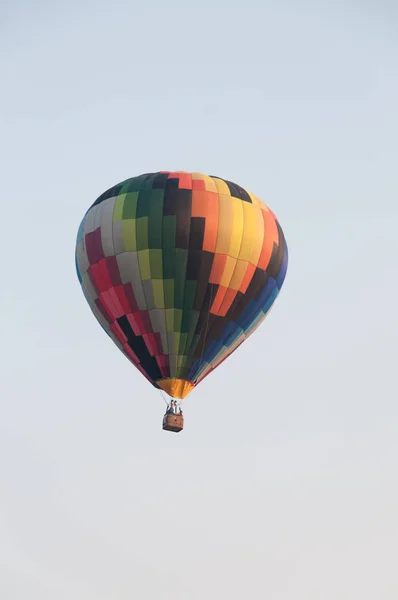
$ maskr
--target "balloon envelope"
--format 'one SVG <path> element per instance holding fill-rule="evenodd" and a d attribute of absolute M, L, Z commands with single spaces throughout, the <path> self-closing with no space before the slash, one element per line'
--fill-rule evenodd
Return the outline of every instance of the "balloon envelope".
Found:
<path fill-rule="evenodd" d="M 282 230 L 274 214 L 261 200 L 238 185 L 223 179 L 198 173 L 176 172 L 157 172 L 134 177 L 118 184 L 101 195 L 88 210 L 79 228 L 76 246 L 76 264 L 78 277 L 90 308 L 106 332 L 125 355 L 155 387 L 162 389 L 177 398 L 183 398 L 207 375 L 235 350 L 265 319 L 281 288 L 287 271 L 288 251 Z"/>

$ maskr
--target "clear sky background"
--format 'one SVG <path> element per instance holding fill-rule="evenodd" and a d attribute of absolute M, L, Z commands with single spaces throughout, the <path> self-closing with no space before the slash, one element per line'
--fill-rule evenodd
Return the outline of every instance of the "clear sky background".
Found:
<path fill-rule="evenodd" d="M 0 597 L 5 600 L 390 600 L 398 598 L 398 435 L 397 350 L 398 154 L 398 9 L 395 1 L 340 2 L 244 1 L 161 2 L 107 1 L 35 2 L 7 0 L 0 7 L 1 310 L 0 317 Z M 191 394 L 185 404 L 186 428 L 179 436 L 161 431 L 163 399 L 120 353 L 93 318 L 80 289 L 74 267 L 75 236 L 83 214 L 100 193 L 127 177 L 158 170 L 200 171 L 233 180 L 262 198 L 278 216 L 290 247 L 290 262 L 285 284 L 269 318 L 239 350 Z"/>

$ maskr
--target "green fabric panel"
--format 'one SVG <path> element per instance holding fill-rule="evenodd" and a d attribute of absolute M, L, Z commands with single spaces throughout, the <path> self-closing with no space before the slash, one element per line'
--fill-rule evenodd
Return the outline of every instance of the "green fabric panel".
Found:
<path fill-rule="evenodd" d="M 179 354 L 183 354 L 188 336 L 188 334 L 186 333 L 181 333 L 180 337 L 179 348 Z"/>
<path fill-rule="evenodd" d="M 175 275 L 175 308 L 182 309 L 184 305 L 184 298 L 185 282 L 186 270 L 188 254 L 188 250 L 176 248 Z"/>
<path fill-rule="evenodd" d="M 115 201 L 113 213 L 113 222 L 120 221 L 123 219 L 123 213 L 124 201 L 126 196 L 127 195 L 123 194 L 117 197 Z"/>
<path fill-rule="evenodd" d="M 149 210 L 148 237 L 149 248 L 157 249 L 162 247 L 163 219 L 163 206 L 164 190 L 156 190 L 158 189 L 152 191 L 150 206 Z"/>
<path fill-rule="evenodd" d="M 152 190 L 153 182 L 153 175 L 149 174 L 149 176 L 143 179 L 141 183 L 141 190 Z"/>
<path fill-rule="evenodd" d="M 124 190 L 125 186 L 123 186 L 123 192 L 126 191 L 131 192 L 135 191 L 139 191 L 143 186 L 146 179 L 146 175 L 139 175 L 141 176 L 134 177 L 126 181 L 126 190 L 125 188 Z"/>
<path fill-rule="evenodd" d="M 161 279 L 152 279 L 152 284 L 154 299 L 156 307 L 157 308 L 165 309 L 165 306 L 163 280 Z"/>
<path fill-rule="evenodd" d="M 138 195 L 137 214 L 137 218 L 148 216 L 149 214 L 151 199 L 151 190 L 145 190 L 141 189 Z"/>
<path fill-rule="evenodd" d="M 177 371 L 177 377 L 181 379 L 189 379 L 190 367 L 185 367 L 179 367 Z"/>
<path fill-rule="evenodd" d="M 176 248 L 164 249 L 162 254 L 163 266 L 163 277 L 166 279 L 174 279 L 176 270 Z M 174 292 L 173 297 L 174 299 Z"/>
<path fill-rule="evenodd" d="M 174 329 L 174 309 L 167 309 L 167 307 L 165 311 L 166 315 L 166 326 L 167 332 L 172 332 Z"/>
<path fill-rule="evenodd" d="M 164 297 L 165 308 L 170 309 L 174 308 L 174 279 L 164 279 L 163 281 Z"/>
<path fill-rule="evenodd" d="M 151 273 L 151 277 L 154 279 L 163 279 L 162 251 L 163 250 L 158 250 L 150 249 L 149 252 L 150 263 Z"/>
<path fill-rule="evenodd" d="M 181 332 L 185 333 L 189 333 L 190 329 L 190 325 L 192 318 L 193 315 L 193 311 L 184 309 L 181 327 Z"/>
<path fill-rule="evenodd" d="M 130 192 L 125 195 L 125 199 L 123 209 L 123 219 L 136 219 L 136 212 L 138 196 L 138 192 Z"/>
<path fill-rule="evenodd" d="M 174 331 L 172 335 L 173 335 L 174 339 L 174 346 L 177 350 L 179 348 L 180 340 L 180 338 L 181 334 L 179 332 L 175 331 Z"/>
<path fill-rule="evenodd" d="M 184 310 L 188 311 L 192 309 L 194 304 L 195 297 L 197 288 L 197 281 L 191 280 L 186 280 L 185 282 L 184 301 Z"/>
<path fill-rule="evenodd" d="M 191 345 L 187 350 L 191 356 L 192 355 L 193 355 L 197 347 L 197 345 L 200 339 L 200 335 L 199 334 L 195 334 L 193 337 L 193 339 Z M 202 348 L 200 348 L 200 352 L 202 352 Z"/>
<path fill-rule="evenodd" d="M 175 309 L 174 312 L 174 331 L 180 333 L 181 331 L 181 327 L 183 312 L 184 311 L 180 310 Z"/>
<path fill-rule="evenodd" d="M 176 216 L 164 216 L 163 219 L 163 230 L 162 245 L 163 249 L 175 249 L 176 241 Z"/>
<path fill-rule="evenodd" d="M 127 179 L 122 182 L 120 182 L 120 188 L 118 194 L 117 194 L 118 196 L 124 194 L 128 192 L 128 188 L 130 180 L 130 179 L 131 178 Z"/>
<path fill-rule="evenodd" d="M 192 365 L 194 361 L 191 357 L 183 355 L 179 355 L 177 360 L 177 364 L 179 368 L 184 368 L 182 367 L 190 368 Z"/>
<path fill-rule="evenodd" d="M 135 219 L 126 219 L 122 221 L 122 233 L 124 245 L 124 249 L 126 252 L 133 251 L 137 251 L 136 238 L 136 230 Z"/>
<path fill-rule="evenodd" d="M 190 315 L 190 320 L 188 333 L 188 337 L 184 353 L 186 354 L 189 353 L 191 348 L 198 320 L 200 315 L 200 311 L 191 311 L 190 313 L 186 313 Z M 183 322 L 182 327 L 184 332 L 186 331 L 184 328 L 185 323 L 183 318 Z M 185 317 L 185 312 L 184 315 Z"/>
<path fill-rule="evenodd" d="M 148 250 L 148 217 L 143 217 L 136 219 L 136 228 L 137 250 Z"/>
<path fill-rule="evenodd" d="M 137 252 L 138 256 L 138 259 L 140 268 L 141 278 L 142 280 L 146 280 L 151 279 L 151 275 L 149 255 L 149 250 L 141 250 Z"/>

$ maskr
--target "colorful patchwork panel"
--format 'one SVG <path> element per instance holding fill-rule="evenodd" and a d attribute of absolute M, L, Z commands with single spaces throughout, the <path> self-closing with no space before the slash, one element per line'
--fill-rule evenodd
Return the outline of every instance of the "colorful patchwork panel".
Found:
<path fill-rule="evenodd" d="M 157 172 L 134 177 L 118 184 L 101 195 L 88 210 L 79 228 L 76 247 L 76 264 L 79 280 L 88 303 L 97 320 L 119 348 L 152 384 L 178 398 L 184 397 L 209 373 L 231 354 L 265 319 L 282 286 L 287 271 L 288 251 L 282 230 L 275 216 L 259 198 L 232 182 L 198 173 L 174 172 Z"/>

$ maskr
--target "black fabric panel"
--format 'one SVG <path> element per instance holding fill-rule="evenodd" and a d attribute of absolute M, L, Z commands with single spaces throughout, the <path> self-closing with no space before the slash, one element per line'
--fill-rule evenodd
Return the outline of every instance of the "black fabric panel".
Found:
<path fill-rule="evenodd" d="M 208 344 L 208 338 L 209 332 L 216 320 L 220 318 L 208 312 L 209 305 L 206 301 L 206 309 L 201 313 L 196 329 L 195 333 L 200 335 L 199 340 L 193 353 L 193 356 L 197 358 L 201 356 L 203 351 L 204 353 Z"/>
<path fill-rule="evenodd" d="M 217 292 L 219 286 L 215 284 L 208 283 L 206 287 L 203 302 L 200 308 L 200 313 L 195 332 L 196 334 L 200 334 L 207 321 L 211 305 Z M 211 314 L 209 318 L 213 317 Z"/>
<path fill-rule="evenodd" d="M 271 256 L 270 261 L 268 265 L 266 270 L 270 277 L 274 279 L 276 278 L 280 269 L 282 263 L 281 256 L 283 260 L 283 254 L 280 250 L 276 243 L 274 242 Z"/>
<path fill-rule="evenodd" d="M 192 191 L 183 189 L 175 192 L 177 194 L 176 201 L 176 248 L 188 249 L 189 245 L 191 220 L 192 198 Z"/>
<path fill-rule="evenodd" d="M 194 305 L 194 309 L 200 311 L 205 304 L 205 297 L 207 293 L 210 293 L 210 287 L 218 288 L 219 287 L 212 284 L 209 284 L 209 280 L 212 268 L 214 257 L 214 253 L 206 251 L 202 251 L 200 254 L 200 260 L 199 275 L 197 279 L 198 285 Z"/>
<path fill-rule="evenodd" d="M 159 173 L 155 175 L 152 187 L 154 189 L 161 189 L 165 188 L 169 175 L 168 173 Z"/>
<path fill-rule="evenodd" d="M 247 202 L 252 203 L 252 200 L 247 192 L 240 186 L 236 184 L 229 181 L 225 181 L 228 186 L 230 190 L 231 196 L 235 197 Z"/>
<path fill-rule="evenodd" d="M 173 178 L 168 178 L 166 182 L 166 191 L 169 191 L 178 189 L 179 182 L 179 178 L 175 177 L 176 178 L 171 177 Z"/>
<path fill-rule="evenodd" d="M 151 356 L 142 337 L 135 335 L 126 316 L 122 316 L 116 320 L 127 338 L 130 347 L 138 357 L 143 368 L 149 377 L 154 380 L 162 377 L 160 370 L 155 358 Z"/>
<path fill-rule="evenodd" d="M 178 213 L 181 209 L 184 210 L 184 205 L 189 206 L 189 215 L 191 211 L 192 195 L 192 190 L 182 189 L 177 189 L 169 188 L 167 184 L 165 191 L 163 206 L 163 215 L 166 216 L 178 215 Z M 167 180 L 170 181 L 176 181 L 174 180 Z"/>
<path fill-rule="evenodd" d="M 286 250 L 286 245 L 284 237 L 281 229 L 278 223 L 277 224 L 279 235 L 279 245 L 277 254 L 275 260 L 271 266 L 272 269 L 270 273 L 270 265 L 268 266 L 267 271 L 272 278 L 276 279 L 281 269 L 285 254 Z"/>
<path fill-rule="evenodd" d="M 252 200 L 250 196 L 246 190 L 237 184 L 236 184 L 232 182 L 216 176 L 209 176 L 211 177 L 218 180 L 222 181 L 228 186 L 231 196 L 235 197 L 247 202 L 252 203 Z"/>
<path fill-rule="evenodd" d="M 198 281 L 200 273 L 200 261 L 204 236 L 205 222 L 205 218 L 201 217 L 192 217 L 190 225 L 189 244 L 186 279 Z"/>
<path fill-rule="evenodd" d="M 174 195 L 172 190 L 171 190 L 166 186 L 163 203 L 163 216 L 175 216 L 176 214 L 176 208 L 175 195 Z"/>
<path fill-rule="evenodd" d="M 280 249 L 283 251 L 283 255 L 281 263 L 282 265 L 284 255 L 285 255 L 286 250 L 287 246 L 285 237 L 281 227 L 278 221 L 276 219 L 276 224 L 278 232 L 279 238 L 278 244 Z"/>
<path fill-rule="evenodd" d="M 240 317 L 245 307 L 243 300 L 244 296 L 243 292 L 238 291 L 229 309 L 226 314 L 227 321 L 232 321 L 236 322 Z"/>
<path fill-rule="evenodd" d="M 245 294 L 245 297 L 248 299 L 247 304 L 252 300 L 257 300 L 261 292 L 267 284 L 269 278 L 269 274 L 262 269 L 256 268 L 251 281 Z"/>
<path fill-rule="evenodd" d="M 276 221 L 279 237 L 279 258 L 277 262 L 278 271 L 277 278 L 279 275 L 279 273 L 286 255 L 287 251 L 287 245 L 285 237 L 281 227 L 278 221 Z"/>
<path fill-rule="evenodd" d="M 192 217 L 191 220 L 190 234 L 189 245 L 189 251 L 201 250 L 203 246 L 205 227 L 206 220 L 205 217 Z"/>
<path fill-rule="evenodd" d="M 212 325 L 210 329 L 210 323 L 206 339 L 206 348 L 210 343 L 210 342 L 217 339 L 225 328 L 228 323 L 228 319 L 226 317 L 211 315 L 215 317 L 212 321 Z"/>
<path fill-rule="evenodd" d="M 186 278 L 188 280 L 193 280 L 198 281 L 200 276 L 200 268 L 201 250 L 193 250 L 189 248 L 187 265 Z"/>

